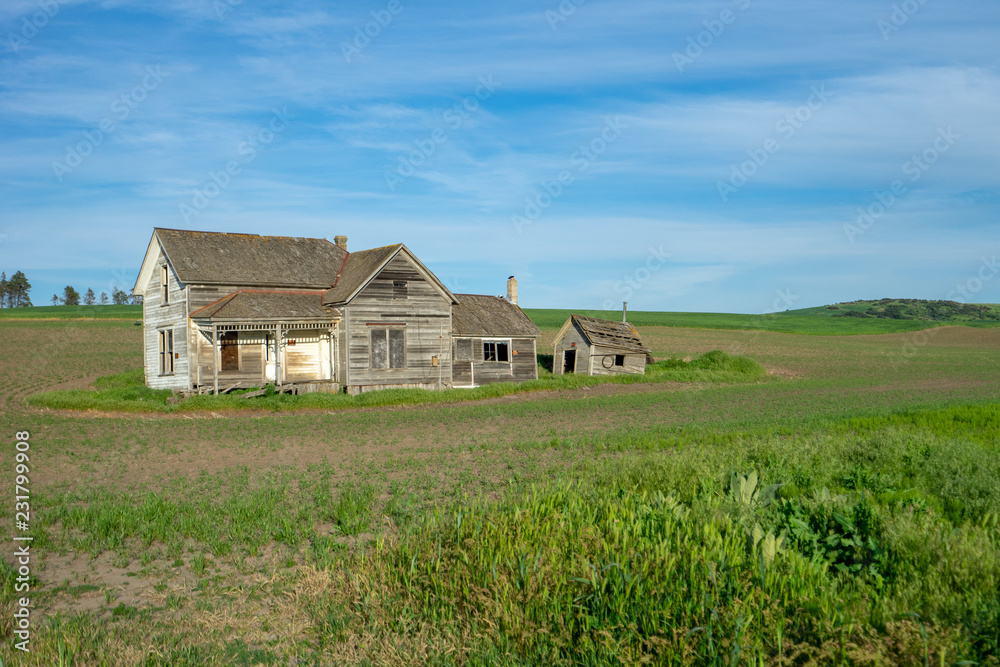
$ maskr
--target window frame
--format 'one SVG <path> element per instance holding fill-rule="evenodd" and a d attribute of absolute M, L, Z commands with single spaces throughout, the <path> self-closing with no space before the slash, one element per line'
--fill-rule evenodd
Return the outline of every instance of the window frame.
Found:
<path fill-rule="evenodd" d="M 511 339 L 494 339 L 483 339 L 483 351 L 481 357 L 481 361 L 485 363 L 511 363 L 511 359 L 512 343 Z M 489 358 L 488 346 L 492 346 L 493 350 L 493 359 Z M 504 350 L 505 359 L 500 359 L 500 349 Z"/>
<path fill-rule="evenodd" d="M 175 358 L 173 328 L 158 330 L 159 364 L 159 376 L 166 376 L 173 375 L 175 371 L 175 366 L 174 362 Z"/>
<path fill-rule="evenodd" d="M 407 368 L 406 336 L 406 327 L 373 327 L 369 329 L 369 370 L 403 370 Z M 385 366 L 375 364 L 375 346 L 377 337 L 382 337 L 385 347 Z M 393 338 L 397 339 L 399 347 L 393 355 Z M 398 360 L 401 365 L 393 365 L 393 358 Z M 390 332 L 398 332 L 396 336 L 390 335 Z"/>
<path fill-rule="evenodd" d="M 169 305 L 169 269 L 167 264 L 162 264 L 160 273 L 161 285 L 161 301 L 160 305 L 163 306 Z"/>

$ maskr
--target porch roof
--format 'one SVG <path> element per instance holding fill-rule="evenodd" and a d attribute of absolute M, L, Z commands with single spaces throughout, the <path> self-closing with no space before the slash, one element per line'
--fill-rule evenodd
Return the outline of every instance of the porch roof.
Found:
<path fill-rule="evenodd" d="M 250 322 L 305 319 L 314 320 L 331 321 L 340 319 L 340 310 L 322 304 L 323 290 L 302 291 L 274 290 L 238 290 L 190 314 L 192 319 L 206 319 L 214 321 L 241 322 Z"/>

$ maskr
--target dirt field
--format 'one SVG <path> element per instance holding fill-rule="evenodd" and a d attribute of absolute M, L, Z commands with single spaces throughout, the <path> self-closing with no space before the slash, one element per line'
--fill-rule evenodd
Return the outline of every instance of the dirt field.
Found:
<path fill-rule="evenodd" d="M 714 349 L 751 356 L 768 368 L 768 381 L 750 386 L 649 385 L 603 386 L 574 391 L 540 392 L 472 403 L 334 412 L 171 415 L 115 415 L 57 412 L 27 408 L 23 398 L 41 390 L 90 386 L 95 378 L 140 366 L 140 328 L 124 321 L 0 321 L 0 426 L 10 441 L 16 431 L 31 431 L 31 487 L 37 514 L 92 504 L 96 495 L 119 496 L 119 504 L 152 492 L 165 499 L 215 498 L 282 480 L 291 495 L 320 478 L 334 490 L 370 488 L 381 509 L 366 532 L 338 542 L 344 549 L 392 524 L 393 512 L 414 512 L 447 498 L 494 496 L 510 485 L 562 476 L 577 467 L 617 457 L 623 441 L 640 443 L 679 432 L 751 424 L 784 424 L 918 406 L 1000 400 L 1000 330 L 951 327 L 928 333 L 843 337 L 649 327 L 641 331 L 657 357 L 692 357 Z M 270 609 L 265 598 L 199 609 L 200 590 L 227 599 L 245 586 L 261 586 L 275 594 L 280 572 L 308 560 L 303 549 L 271 546 L 206 557 L 194 544 L 173 548 L 127 543 L 113 553 L 99 547 L 75 552 L 72 533 L 64 533 L 39 555 L 34 572 L 41 584 L 37 618 L 82 610 L 107 619 L 118 606 L 164 608 L 188 630 L 210 636 L 221 627 L 243 627 L 244 637 L 268 637 L 290 611 Z M 2 556 L 12 563 L 13 542 L 3 541 Z M 552 330 L 538 344 L 541 354 L 551 349 Z M 12 507 L 0 507 L 4 520 L 12 520 Z M 295 630 L 282 634 L 282 641 L 295 641 Z"/>

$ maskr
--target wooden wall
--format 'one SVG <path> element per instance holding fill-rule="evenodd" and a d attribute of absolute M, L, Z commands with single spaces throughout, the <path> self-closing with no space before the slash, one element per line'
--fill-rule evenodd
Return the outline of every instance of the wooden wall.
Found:
<path fill-rule="evenodd" d="M 644 374 L 646 361 L 646 355 L 642 353 L 630 352 L 603 346 L 594 346 L 590 352 L 593 359 L 592 368 L 592 375 Z M 624 354 L 624 366 L 616 366 L 612 364 L 610 368 L 606 367 L 606 363 L 612 363 L 615 354 Z M 606 361 L 608 357 L 613 358 Z"/>
<path fill-rule="evenodd" d="M 190 367 L 188 354 L 189 348 L 187 335 L 187 313 L 186 286 L 179 282 L 176 274 L 168 265 L 168 305 L 161 305 L 161 273 L 160 266 L 167 262 L 161 253 L 143 300 L 143 317 L 144 359 L 146 383 L 148 387 L 159 389 L 186 390 L 191 387 L 189 377 Z M 173 329 L 174 363 L 174 370 L 172 374 L 161 375 L 159 371 L 159 332 L 165 329 Z"/>
<path fill-rule="evenodd" d="M 532 338 L 508 338 L 492 337 L 487 340 L 506 340 L 510 346 L 510 362 L 488 362 L 484 360 L 483 338 L 463 337 L 454 337 L 452 347 L 452 351 L 455 360 L 454 364 L 453 379 L 454 385 L 462 387 L 477 386 L 498 382 L 520 382 L 537 378 L 536 341 Z"/>
<path fill-rule="evenodd" d="M 375 278 L 344 308 L 346 315 L 344 324 L 345 348 L 349 358 L 345 383 L 353 387 L 419 385 L 436 386 L 439 378 L 439 368 L 432 366 L 432 357 L 437 354 L 440 358 L 440 376 L 445 387 L 450 385 L 452 375 L 450 347 L 451 313 L 451 302 L 439 293 L 404 255 L 398 253 Z M 374 369 L 370 367 L 370 330 L 402 324 L 405 331 L 405 367 L 393 369 Z M 393 286 L 393 281 L 406 281 L 405 294 Z"/>

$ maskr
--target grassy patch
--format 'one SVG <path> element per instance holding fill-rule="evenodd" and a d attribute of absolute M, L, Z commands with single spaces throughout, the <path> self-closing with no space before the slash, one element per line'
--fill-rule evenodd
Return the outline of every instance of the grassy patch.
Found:
<path fill-rule="evenodd" d="M 81 305 L 79 306 L 37 306 L 25 308 L 8 308 L 0 309 L 0 319 L 121 319 L 142 320 L 142 305 Z"/>
<path fill-rule="evenodd" d="M 539 379 L 521 383 L 497 383 L 470 389 L 452 389 L 438 392 L 418 389 L 391 389 L 364 393 L 357 396 L 318 393 L 296 396 L 276 394 L 272 391 L 267 395 L 250 399 L 241 398 L 247 390 L 220 396 L 206 395 L 194 396 L 174 404 L 170 390 L 156 390 L 145 387 L 141 369 L 100 378 L 95 381 L 96 390 L 70 390 L 45 392 L 31 396 L 27 401 L 30 405 L 55 409 L 143 412 L 172 412 L 176 411 L 261 409 L 282 410 L 311 409 L 342 409 L 472 401 L 534 391 L 572 389 L 603 384 L 623 384 L 679 382 L 734 383 L 758 381 L 766 375 L 763 367 L 752 359 L 732 355 L 719 351 L 712 351 L 690 362 L 674 359 L 649 365 L 645 375 L 592 376 L 576 375 L 553 375 L 542 370 Z"/>

